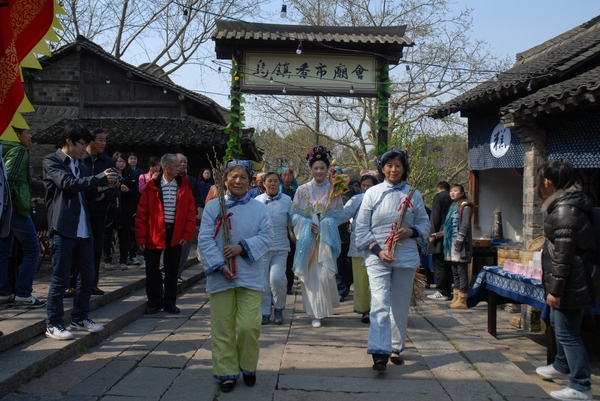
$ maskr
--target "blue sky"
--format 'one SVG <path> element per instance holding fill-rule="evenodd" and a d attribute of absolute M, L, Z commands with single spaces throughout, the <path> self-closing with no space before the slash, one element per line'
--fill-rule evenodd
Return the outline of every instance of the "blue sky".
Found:
<path fill-rule="evenodd" d="M 585 22 L 600 14 L 600 0 L 594 0 L 466 0 L 456 1 L 458 7 L 468 7 L 474 9 L 472 14 L 474 27 L 473 36 L 488 42 L 499 56 L 510 56 L 512 61 L 517 53 L 529 49 Z"/>

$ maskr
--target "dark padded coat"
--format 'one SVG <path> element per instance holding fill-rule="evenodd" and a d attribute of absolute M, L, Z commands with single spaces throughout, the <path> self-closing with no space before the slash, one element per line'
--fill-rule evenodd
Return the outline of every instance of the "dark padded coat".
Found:
<path fill-rule="evenodd" d="M 443 229 L 445 219 L 452 202 L 448 191 L 443 191 L 436 194 L 433 199 L 430 217 L 430 235 L 442 231 Z M 434 243 L 427 241 L 427 254 L 434 254 L 443 253 L 443 238 L 441 237 L 433 242 Z"/>
<path fill-rule="evenodd" d="M 594 262 L 595 256 L 595 239 L 589 215 L 593 203 L 581 190 L 579 186 L 573 186 L 564 190 L 557 191 L 544 202 L 542 210 L 548 213 L 544 223 L 544 231 L 546 239 L 543 249 L 542 261 L 543 273 L 543 282 L 546 293 L 560 298 L 560 308 L 569 309 L 578 309 L 593 303 L 592 295 L 589 288 L 585 264 Z"/>

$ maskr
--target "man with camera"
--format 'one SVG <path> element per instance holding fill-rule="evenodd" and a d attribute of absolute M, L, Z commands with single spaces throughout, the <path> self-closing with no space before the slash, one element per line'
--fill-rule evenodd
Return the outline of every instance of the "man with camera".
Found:
<path fill-rule="evenodd" d="M 69 286 L 69 276 L 72 265 L 76 264 L 80 270 L 73 302 L 71 329 L 95 332 L 103 330 L 103 326 L 90 319 L 88 315 L 94 277 L 94 267 L 91 258 L 93 254 L 93 235 L 89 207 L 84 198 L 84 193 L 100 187 L 114 187 L 116 183 L 116 175 L 109 168 L 95 175 L 90 175 L 86 166 L 81 160 L 87 146 L 91 141 L 91 133 L 79 124 L 69 123 L 65 128 L 59 143 L 59 148 L 56 152 L 45 157 L 43 163 L 43 178 L 46 189 L 46 203 L 48 210 L 49 235 L 52 252 L 52 266 L 53 270 L 47 300 L 46 337 L 58 340 L 69 340 L 75 337 L 64 326 L 64 310 L 63 297 Z"/>
<path fill-rule="evenodd" d="M 104 234 L 109 203 L 105 193 L 110 189 L 106 186 L 98 186 L 87 191 L 86 196 L 90 214 L 90 223 L 94 241 L 93 245 L 94 253 L 93 265 L 95 273 L 92 290 L 92 295 L 103 295 L 104 291 L 98 288 L 100 268 L 100 264 L 103 248 Z M 98 128 L 90 127 L 91 139 L 81 160 L 86 165 L 88 170 L 91 175 L 96 175 L 110 168 L 115 168 L 115 163 L 113 159 L 103 153 L 107 143 L 106 134 L 102 128 Z M 75 262 L 72 269 L 71 283 L 70 287 L 65 296 L 69 297 L 74 295 L 74 290 L 76 286 L 78 270 L 78 266 Z"/>

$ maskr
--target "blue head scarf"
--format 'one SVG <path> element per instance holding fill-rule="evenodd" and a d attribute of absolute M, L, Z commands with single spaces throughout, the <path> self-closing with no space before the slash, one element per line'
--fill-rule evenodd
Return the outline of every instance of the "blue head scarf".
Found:
<path fill-rule="evenodd" d="M 253 175 L 253 169 L 252 162 L 248 160 L 234 159 L 230 159 L 225 163 L 225 168 L 228 168 L 232 166 L 239 166 L 237 165 L 244 167 L 247 171 L 250 178 L 251 179 Z"/>
<path fill-rule="evenodd" d="M 279 192 L 282 192 L 283 190 L 283 181 L 281 180 L 281 176 L 284 172 L 288 171 L 291 172 L 292 175 L 294 175 L 294 172 L 292 168 L 285 167 L 281 167 L 279 174 L 279 175 L 281 182 Z M 294 177 L 291 184 L 291 188 L 295 191 L 298 187 L 298 184 L 295 177 Z"/>

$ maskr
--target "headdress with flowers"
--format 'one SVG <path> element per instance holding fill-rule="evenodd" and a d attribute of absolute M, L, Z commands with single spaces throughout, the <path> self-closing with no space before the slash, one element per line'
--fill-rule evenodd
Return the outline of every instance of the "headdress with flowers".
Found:
<path fill-rule="evenodd" d="M 306 160 L 308 161 L 309 165 L 316 161 L 325 161 L 328 165 L 330 157 L 331 159 L 331 154 L 329 150 L 325 146 L 321 145 L 315 145 L 311 150 L 307 152 Z"/>

